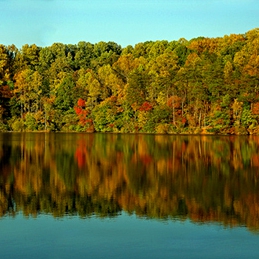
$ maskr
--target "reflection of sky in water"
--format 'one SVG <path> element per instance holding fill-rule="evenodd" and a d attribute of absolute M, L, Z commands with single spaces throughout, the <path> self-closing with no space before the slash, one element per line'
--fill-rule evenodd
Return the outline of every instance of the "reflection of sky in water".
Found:
<path fill-rule="evenodd" d="M 258 246 L 259 236 L 250 232 L 244 228 L 239 227 L 230 229 L 216 224 L 194 224 L 187 220 L 183 222 L 177 221 L 161 221 L 140 219 L 135 216 L 128 216 L 122 212 L 122 215 L 111 219 L 106 218 L 102 219 L 93 217 L 86 219 L 80 219 L 76 217 L 64 217 L 59 219 L 55 219 L 51 216 L 40 215 L 36 219 L 30 218 L 25 218 L 21 215 L 14 217 L 16 218 L 5 217 L 0 220 L 0 258 L 110 258 L 200 258 L 259 258 L 259 250 Z"/>

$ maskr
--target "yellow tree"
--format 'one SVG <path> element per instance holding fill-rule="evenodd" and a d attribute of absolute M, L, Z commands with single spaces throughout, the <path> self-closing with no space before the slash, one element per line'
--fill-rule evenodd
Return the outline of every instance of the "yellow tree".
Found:
<path fill-rule="evenodd" d="M 4 45 L 0 45 L 0 87 L 8 80 L 10 76 L 10 72 L 8 67 L 9 59 L 6 47 Z"/>
<path fill-rule="evenodd" d="M 5 112 L 6 104 L 9 100 L 11 96 L 10 94 L 10 90 L 8 84 L 8 83 L 10 79 L 10 73 L 11 73 L 10 69 L 12 62 L 11 55 L 13 46 L 12 46 L 8 48 L 3 45 L 0 45 L 0 120 L 4 119 L 3 118 L 4 112 Z"/>
<path fill-rule="evenodd" d="M 112 66 L 112 67 L 125 83 L 126 83 L 131 72 L 135 69 L 140 65 L 140 59 L 136 58 L 135 58 L 131 53 L 120 56 L 119 58 Z"/>
<path fill-rule="evenodd" d="M 149 62 L 149 68 L 150 72 L 149 73 L 153 78 L 152 88 L 151 86 L 149 89 L 149 97 L 151 102 L 153 102 L 158 96 L 161 92 L 165 94 L 166 98 L 166 102 L 167 102 L 170 94 L 174 95 L 175 90 L 173 86 L 176 81 L 176 75 L 179 69 L 178 61 L 178 57 L 177 56 L 174 52 L 170 51 L 166 51 L 166 52 L 158 56 L 154 59 Z"/>
<path fill-rule="evenodd" d="M 17 99 L 20 104 L 21 110 L 21 116 L 22 116 L 24 112 L 36 112 L 39 110 L 40 106 L 41 87 L 42 81 L 42 76 L 36 71 L 31 71 L 33 70 L 27 68 L 15 74 L 14 79 L 15 79 L 14 90 L 14 95 L 15 93 Z"/>
<path fill-rule="evenodd" d="M 101 67 L 100 67 L 98 71 L 98 77 L 101 84 L 102 90 L 102 99 L 107 99 L 105 98 L 112 96 L 110 95 L 116 96 L 120 95 L 122 91 L 124 86 L 124 82 L 112 68 L 110 65 L 105 65 Z"/>
<path fill-rule="evenodd" d="M 92 109 L 98 104 L 98 100 L 101 94 L 101 86 L 96 75 L 95 75 L 93 71 L 88 71 L 85 76 L 86 88 L 88 92 L 88 96 L 86 102 L 86 106 L 90 107 Z"/>

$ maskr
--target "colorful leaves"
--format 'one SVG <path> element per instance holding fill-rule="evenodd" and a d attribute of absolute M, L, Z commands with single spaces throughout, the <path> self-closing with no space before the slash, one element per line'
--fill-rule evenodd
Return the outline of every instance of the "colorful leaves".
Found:
<path fill-rule="evenodd" d="M 254 104 L 258 103 L 259 85 L 259 39 L 258 28 L 241 35 L 234 34 L 218 38 L 208 38 L 200 37 L 189 41 L 184 39 L 170 42 L 166 41 L 149 41 L 124 48 L 113 42 L 101 42 L 93 44 L 86 42 L 80 42 L 76 45 L 69 44 L 55 43 L 51 46 L 42 48 L 35 45 L 24 45 L 19 51 L 13 46 L 6 47 L 0 44 L 0 105 L 3 105 L 3 119 L 7 125 L 9 120 L 24 119 L 27 113 L 36 113 L 44 111 L 46 125 L 55 125 L 55 130 L 83 130 L 84 125 L 95 125 L 97 132 L 101 128 L 110 131 L 132 131 L 139 130 L 153 132 L 167 127 L 170 132 L 171 124 L 175 131 L 195 132 L 202 131 L 200 127 L 215 127 L 215 121 L 223 121 L 213 119 L 215 114 L 214 105 L 221 108 L 222 117 L 229 117 L 226 127 L 233 127 L 236 120 L 232 109 L 235 99 L 245 104 L 247 114 L 251 115 L 250 121 L 258 121 L 258 116 Z M 52 99 L 52 104 L 46 109 L 46 99 Z M 225 104 L 222 96 L 229 96 L 229 103 Z M 188 119 L 184 125 L 180 122 L 182 117 Z M 244 119 L 238 121 L 248 126 Z"/>
<path fill-rule="evenodd" d="M 145 102 L 140 106 L 139 110 L 142 111 L 150 111 L 153 107 L 150 103 L 146 101 L 147 102 Z"/>

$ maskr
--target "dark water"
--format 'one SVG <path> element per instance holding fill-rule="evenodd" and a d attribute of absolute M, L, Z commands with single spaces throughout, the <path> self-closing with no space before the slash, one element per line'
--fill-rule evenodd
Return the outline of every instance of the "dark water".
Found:
<path fill-rule="evenodd" d="M 0 258 L 245 258 L 259 258 L 259 137 L 207 136 L 128 135 L 106 134 L 49 134 L 39 133 L 31 134 L 5 133 L 0 136 Z"/>

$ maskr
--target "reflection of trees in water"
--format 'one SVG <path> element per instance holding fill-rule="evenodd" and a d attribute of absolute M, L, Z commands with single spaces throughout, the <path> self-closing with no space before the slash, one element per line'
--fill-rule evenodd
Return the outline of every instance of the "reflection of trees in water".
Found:
<path fill-rule="evenodd" d="M 218 221 L 228 225 L 242 224 L 252 229 L 259 229 L 259 195 L 257 183 L 259 168 L 258 157 L 259 141 L 257 137 L 174 136 L 154 135 L 81 134 L 24 134 L 21 141 L 2 140 L 2 145 L 0 149 L 1 168 L 0 181 L 0 205 L 1 215 L 22 210 L 25 215 L 36 215 L 40 213 L 50 213 L 56 216 L 71 215 L 90 216 L 94 214 L 101 216 L 113 216 L 118 214 L 122 209 L 130 213 L 134 212 L 138 215 L 153 218 L 190 218 L 194 221 Z"/>

